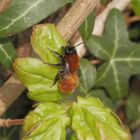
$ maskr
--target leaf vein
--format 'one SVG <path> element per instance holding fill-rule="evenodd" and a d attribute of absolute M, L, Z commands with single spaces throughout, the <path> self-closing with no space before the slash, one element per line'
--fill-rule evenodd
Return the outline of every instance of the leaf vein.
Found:
<path fill-rule="evenodd" d="M 12 60 L 10 56 L 8 54 L 4 49 L 2 45 L 0 45 L 0 49 L 9 61 L 12 62 Z"/>
<path fill-rule="evenodd" d="M 0 30 L 1 31 L 6 30 L 11 26 L 17 21 L 21 18 L 25 16 L 26 14 L 40 3 L 44 0 L 39 0 L 35 3 L 28 9 L 18 17 L 11 21 L 11 23 Z"/>
<path fill-rule="evenodd" d="M 119 84 L 118 74 L 116 68 L 114 64 L 113 63 L 111 64 L 112 66 L 114 77 L 114 78 L 116 85 L 116 90 L 119 92 L 117 92 L 119 97 L 121 97 L 120 93 L 121 95 Z"/>
<path fill-rule="evenodd" d="M 114 45 L 114 49 L 112 55 L 112 59 L 115 55 L 118 47 L 119 35 L 119 31 L 118 33 L 119 29 L 117 28 L 118 26 L 118 20 L 116 18 L 118 17 L 114 16 L 115 26 L 114 25 L 115 30 L 115 34 Z"/>
<path fill-rule="evenodd" d="M 94 42 L 96 41 L 93 41 L 93 45 L 94 45 L 100 49 L 98 50 L 102 50 L 101 51 L 105 53 L 103 54 L 105 54 L 110 58 L 111 57 L 109 53 L 104 49 L 100 47 L 100 44 L 96 43 Z"/>
<path fill-rule="evenodd" d="M 104 70 L 104 74 L 103 72 L 102 74 L 97 80 L 97 82 L 100 82 L 106 75 L 110 68 L 110 64 L 109 64 L 105 71 Z"/>

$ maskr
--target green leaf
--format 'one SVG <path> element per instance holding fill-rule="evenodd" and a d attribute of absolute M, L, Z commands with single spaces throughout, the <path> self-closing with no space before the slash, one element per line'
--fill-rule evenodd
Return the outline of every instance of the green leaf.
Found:
<path fill-rule="evenodd" d="M 105 5 L 111 0 L 100 0 L 101 4 Z"/>
<path fill-rule="evenodd" d="M 95 22 L 96 12 L 94 9 L 92 13 L 91 11 L 91 13 L 86 19 L 82 25 L 81 25 L 79 29 L 80 31 L 81 37 L 82 35 L 83 40 L 86 40 L 90 38 L 91 37 L 94 25 Z"/>
<path fill-rule="evenodd" d="M 28 96 L 32 99 L 38 101 L 55 101 L 61 99 L 61 95 L 58 90 L 57 84 L 56 83 L 53 87 L 52 84 L 53 84 L 54 78 L 58 71 L 59 70 L 55 68 L 45 64 L 39 60 L 34 58 L 17 58 L 14 64 L 14 68 L 17 75 L 23 83 L 28 89 L 29 90 L 29 94 Z"/>
<path fill-rule="evenodd" d="M 103 103 L 104 104 L 108 107 L 113 108 L 111 109 L 115 109 L 116 108 L 116 104 L 108 97 L 107 96 L 103 90 L 99 89 L 93 89 L 95 90 L 91 90 L 87 95 L 87 97 L 95 97 L 100 99 Z"/>
<path fill-rule="evenodd" d="M 78 102 L 73 104 L 72 111 L 72 127 L 75 132 L 76 132 L 78 139 L 83 140 L 104 140 L 102 139 L 109 140 L 130 140 L 129 134 L 128 133 L 123 126 L 119 123 L 120 121 L 112 111 L 104 106 L 100 101 L 101 100 L 91 97 L 86 99 L 84 98 L 78 97 Z"/>
<path fill-rule="evenodd" d="M 140 105 L 140 97 L 139 96 L 135 94 L 131 94 L 128 98 L 127 100 L 127 104 L 125 108 L 125 109 L 127 115 L 127 119 L 128 117 L 129 122 L 133 123 L 137 123 L 135 125 L 137 124 L 137 127 L 140 123 L 140 109 L 139 111 Z"/>
<path fill-rule="evenodd" d="M 7 39 L 3 40 L 0 40 L 0 62 L 3 66 L 4 65 L 5 68 L 10 68 L 8 69 L 12 68 L 12 64 L 14 60 L 16 57 L 16 52 L 13 45 L 11 41 Z"/>
<path fill-rule="evenodd" d="M 139 44 L 134 43 L 129 40 L 127 31 L 122 14 L 118 10 L 114 9 L 109 13 L 109 15 L 106 24 L 105 30 L 105 34 L 101 37 L 94 36 L 90 38 L 87 42 L 87 45 L 90 52 L 98 58 L 102 60 L 103 60 L 104 63 L 98 68 L 97 73 L 97 79 L 96 86 L 101 87 L 103 87 L 107 89 L 110 96 L 114 99 L 119 99 L 125 97 L 128 93 L 128 81 L 131 75 L 135 75 L 140 73 L 140 48 Z"/>
<path fill-rule="evenodd" d="M 96 76 L 96 70 L 94 66 L 95 65 L 90 64 L 90 62 L 88 60 L 84 59 L 82 59 L 80 65 L 80 80 L 79 91 L 80 95 L 85 95 L 83 96 L 87 95 L 87 94 L 91 89 L 94 85 L 95 84 Z"/>
<path fill-rule="evenodd" d="M 55 51 L 61 54 L 62 54 L 63 49 L 62 48 L 63 46 L 64 48 L 67 44 L 63 37 L 61 35 L 56 28 L 54 24 L 41 24 L 43 25 L 39 25 L 35 26 L 32 34 L 32 38 L 31 39 L 33 48 L 36 53 L 40 55 L 40 56 L 43 60 L 43 61 L 53 64 L 60 63 L 60 59 L 58 59 L 58 56 L 50 50 L 52 50 Z"/>
<path fill-rule="evenodd" d="M 78 140 L 76 136 L 76 134 L 73 134 L 70 138 L 70 140 Z"/>
<path fill-rule="evenodd" d="M 140 15 L 140 7 L 139 9 L 140 5 L 140 0 L 131 0 L 132 5 L 135 13 L 138 15 Z"/>
<path fill-rule="evenodd" d="M 71 0 L 13 0 L 12 4 L 10 6 L 5 12 L 0 15 L 0 36 L 3 37 L 9 36 L 22 31 L 36 23 L 37 23 L 57 10 L 67 4 L 71 2 Z"/>
<path fill-rule="evenodd" d="M 24 140 L 65 140 L 66 136 L 66 130 L 65 130 L 68 125 L 70 125 L 70 119 L 67 115 L 66 108 L 63 107 L 63 106 L 53 103 L 48 102 L 44 103 L 40 103 L 35 110 L 29 113 L 26 118 L 24 124 L 23 132 Z"/>

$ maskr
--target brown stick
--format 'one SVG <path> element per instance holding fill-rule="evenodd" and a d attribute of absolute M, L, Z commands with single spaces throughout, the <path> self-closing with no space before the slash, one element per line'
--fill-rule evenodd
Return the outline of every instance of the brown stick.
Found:
<path fill-rule="evenodd" d="M 57 27 L 60 32 L 64 37 L 67 40 L 69 40 L 82 23 L 86 18 L 90 12 L 94 9 L 96 4 L 96 0 L 77 0 L 77 1 L 74 5 L 68 12 L 60 22 L 57 26 Z M 25 89 L 21 83 L 20 83 L 18 79 L 12 76 L 4 85 L 4 86 L 0 88 L 0 115 L 2 115 L 6 110 L 15 100 L 23 91 Z"/>
<path fill-rule="evenodd" d="M 6 110 L 15 100 L 24 90 L 25 89 L 24 87 L 19 80 L 12 76 L 11 77 L 0 89 L 0 115 L 2 115 Z"/>
<path fill-rule="evenodd" d="M 91 64 L 98 65 L 96 64 L 101 64 L 103 62 L 100 60 L 96 59 L 91 61 L 90 60 Z"/>
<path fill-rule="evenodd" d="M 77 1 L 74 5 L 68 12 L 60 22 L 58 23 L 57 27 L 60 32 L 66 40 L 69 40 L 72 36 L 77 30 L 81 24 L 85 19 L 91 12 L 95 7 L 96 5 L 96 0 L 77 0 Z"/>
<path fill-rule="evenodd" d="M 126 20 L 127 24 L 130 24 L 137 21 L 140 21 L 140 16 L 134 16 L 130 17 L 127 17 Z"/>
<path fill-rule="evenodd" d="M 18 125 L 22 125 L 24 121 L 24 119 L 0 119 L 0 127 L 8 127 Z"/>
<path fill-rule="evenodd" d="M 112 8 L 116 8 L 120 10 L 121 11 L 123 11 L 125 8 L 130 2 L 130 0 L 114 0 L 108 4 L 104 11 L 100 14 L 98 14 L 100 15 L 96 17 L 95 24 L 93 32 L 94 36 L 95 35 L 101 36 L 103 32 L 104 26 L 107 16 L 109 12 Z"/>

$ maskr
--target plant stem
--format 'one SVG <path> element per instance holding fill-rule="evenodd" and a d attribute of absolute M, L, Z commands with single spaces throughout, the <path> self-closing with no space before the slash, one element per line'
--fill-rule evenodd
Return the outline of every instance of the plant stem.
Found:
<path fill-rule="evenodd" d="M 114 1 L 110 2 L 101 14 L 98 14 L 100 15 L 96 17 L 95 24 L 93 32 L 94 36 L 95 35 L 101 36 L 103 32 L 105 22 L 108 14 L 111 9 L 116 8 L 121 11 L 123 11 L 128 4 L 129 4 L 131 0 L 112 0 Z"/>
<path fill-rule="evenodd" d="M 126 20 L 127 24 L 130 24 L 134 22 L 140 21 L 140 16 L 133 16 L 131 17 L 127 17 Z"/>
<path fill-rule="evenodd" d="M 92 12 L 96 5 L 96 0 L 77 0 L 70 10 L 67 13 L 58 24 L 57 27 L 59 31 L 66 40 L 69 40 L 72 36 L 77 30 L 89 14 Z"/>
<path fill-rule="evenodd" d="M 0 127 L 8 127 L 18 125 L 22 125 L 24 121 L 24 119 L 0 119 Z"/>

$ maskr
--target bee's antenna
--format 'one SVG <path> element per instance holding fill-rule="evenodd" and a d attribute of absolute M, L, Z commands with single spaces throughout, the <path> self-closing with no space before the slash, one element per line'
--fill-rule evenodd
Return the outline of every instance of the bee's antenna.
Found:
<path fill-rule="evenodd" d="M 70 41 L 69 40 L 68 43 L 71 47 L 72 45 Z"/>
<path fill-rule="evenodd" d="M 80 45 L 85 43 L 83 42 L 82 42 L 77 45 L 73 47 L 78 47 Z"/>
<path fill-rule="evenodd" d="M 84 43 L 84 42 L 79 43 L 78 45 L 74 46 L 69 42 L 71 41 L 68 41 L 69 46 L 74 47 L 78 47 L 80 45 Z"/>

